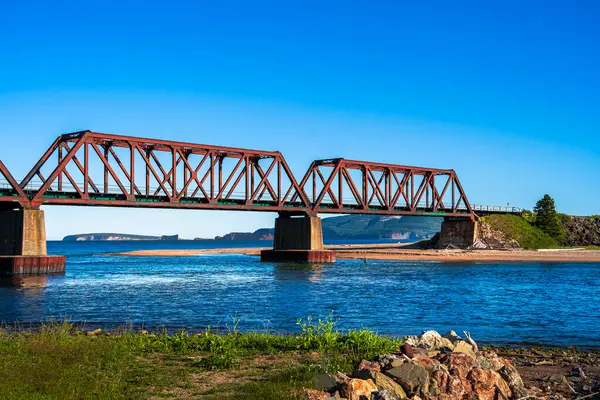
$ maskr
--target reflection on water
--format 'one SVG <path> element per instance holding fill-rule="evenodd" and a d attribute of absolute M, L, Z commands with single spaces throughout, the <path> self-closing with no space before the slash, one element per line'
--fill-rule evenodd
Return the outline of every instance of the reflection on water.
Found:
<path fill-rule="evenodd" d="M 29 276 L 4 278 L 0 282 L 0 321 L 8 323 L 18 321 L 33 322 L 51 319 L 67 319 L 92 325 L 113 327 L 129 323 L 157 327 L 202 329 L 209 325 L 223 327 L 236 315 L 241 319 L 239 329 L 262 331 L 266 324 L 275 332 L 297 332 L 297 318 L 327 317 L 332 311 L 340 329 L 366 328 L 393 335 L 417 334 L 426 329 L 469 331 L 480 341 L 529 342 L 600 346 L 600 301 L 600 264 L 544 264 L 530 263 L 492 264 L 411 262 L 401 261 L 339 261 L 335 264 L 318 265 L 262 263 L 257 258 L 236 254 L 196 257 L 112 257 L 104 254 L 119 252 L 119 243 L 80 243 L 51 244 L 51 252 L 67 255 L 67 273 L 63 276 L 37 277 Z M 122 244 L 134 250 L 135 243 Z"/>
<path fill-rule="evenodd" d="M 24 275 L 15 275 L 11 276 L 0 276 L 0 287 L 7 287 L 30 288 L 42 288 L 47 286 L 48 282 L 48 276 Z"/>
<path fill-rule="evenodd" d="M 307 280 L 313 283 L 321 283 L 321 276 L 324 270 L 325 269 L 332 266 L 332 264 L 313 263 L 309 264 L 297 263 L 278 263 L 274 265 L 274 278 L 280 280 Z"/>

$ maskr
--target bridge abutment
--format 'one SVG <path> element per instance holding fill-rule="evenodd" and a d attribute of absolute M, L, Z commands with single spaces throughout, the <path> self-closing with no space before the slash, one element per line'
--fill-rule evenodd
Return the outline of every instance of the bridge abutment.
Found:
<path fill-rule="evenodd" d="M 473 245 L 478 238 L 478 222 L 470 220 L 459 220 L 445 219 L 442 224 L 440 235 L 439 247 L 444 248 L 450 246 L 455 246 L 461 248 L 465 248 Z"/>
<path fill-rule="evenodd" d="M 66 261 L 65 256 L 48 256 L 47 251 L 44 211 L 37 209 L 25 209 L 24 208 L 0 210 L 0 275 L 27 274 L 43 274 L 64 272 Z"/>
<path fill-rule="evenodd" d="M 263 250 L 261 253 L 261 261 L 272 262 L 309 262 L 328 263 L 335 262 L 335 252 L 330 250 L 326 250 L 323 244 L 323 236 L 321 218 L 314 216 L 293 217 L 285 215 L 281 215 L 275 220 L 274 250 Z"/>

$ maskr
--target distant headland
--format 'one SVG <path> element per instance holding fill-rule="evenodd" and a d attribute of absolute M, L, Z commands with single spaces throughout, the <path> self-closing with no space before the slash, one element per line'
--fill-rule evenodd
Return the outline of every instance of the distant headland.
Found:
<path fill-rule="evenodd" d="M 124 234 L 116 233 L 89 233 L 87 234 L 81 234 L 69 235 L 63 238 L 63 241 L 158 241 L 156 240 L 165 241 L 176 241 L 180 239 L 178 235 L 149 236 L 143 235 Z"/>
<path fill-rule="evenodd" d="M 428 239 L 434 236 L 440 229 L 442 218 L 413 216 L 409 217 L 390 216 L 348 215 L 323 219 L 323 235 L 326 240 L 384 240 L 415 241 Z M 151 240 L 181 240 L 178 235 L 166 236 L 153 236 L 112 233 L 89 233 L 65 236 L 64 241 Z M 274 228 L 262 228 L 252 232 L 233 232 L 212 238 L 197 238 L 193 240 L 213 240 L 220 241 L 243 240 L 247 241 L 256 240 L 273 240 Z"/>

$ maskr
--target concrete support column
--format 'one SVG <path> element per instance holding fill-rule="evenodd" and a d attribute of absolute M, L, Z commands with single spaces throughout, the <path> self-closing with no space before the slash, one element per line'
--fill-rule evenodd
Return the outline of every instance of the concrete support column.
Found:
<path fill-rule="evenodd" d="M 324 250 L 321 218 L 312 216 L 306 216 L 297 218 L 287 217 L 277 217 L 275 223 L 274 246 L 274 250 Z"/>
<path fill-rule="evenodd" d="M 289 216 L 279 216 L 275 222 L 274 250 L 263 250 L 261 253 L 261 260 L 269 262 L 302 262 L 327 263 L 335 261 L 335 252 L 330 250 L 326 250 L 323 243 L 323 236 L 321 219 L 315 216 L 306 216 L 293 218 Z"/>
<path fill-rule="evenodd" d="M 40 210 L 22 209 L 13 210 L 0 211 L 0 255 L 39 256 L 46 256 L 47 254 L 44 211 Z"/>
<path fill-rule="evenodd" d="M 439 247 L 444 248 L 451 245 L 461 248 L 471 247 L 478 238 L 478 222 L 469 220 L 444 220 L 441 229 Z"/>
<path fill-rule="evenodd" d="M 47 254 L 44 212 L 40 210 L 24 209 L 0 210 L 0 275 L 12 275 L 33 274 L 42 275 L 58 273 L 64 273 L 66 261 L 65 256 L 48 256 Z"/>

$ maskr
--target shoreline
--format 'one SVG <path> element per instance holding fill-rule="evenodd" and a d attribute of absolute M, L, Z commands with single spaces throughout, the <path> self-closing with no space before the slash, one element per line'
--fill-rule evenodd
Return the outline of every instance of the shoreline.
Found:
<path fill-rule="evenodd" d="M 565 262 L 588 263 L 600 263 L 600 251 L 596 250 L 567 249 L 549 250 L 462 250 L 458 249 L 438 250 L 425 250 L 415 248 L 415 243 L 391 244 L 344 245 L 324 246 L 329 250 L 334 250 L 338 260 L 365 260 L 416 261 L 451 262 Z M 149 257 L 183 257 L 222 254 L 241 254 L 251 256 L 259 256 L 261 251 L 270 248 L 264 247 L 258 248 L 225 248 L 177 250 L 141 250 L 109 254 L 115 256 Z"/>
<path fill-rule="evenodd" d="M 127 334 L 140 335 L 156 335 L 173 336 L 185 331 L 188 336 L 199 336 L 211 333 L 222 336 L 232 334 L 231 330 L 225 326 L 209 326 L 205 327 L 176 325 L 154 325 L 138 324 L 128 325 L 117 323 L 94 323 L 79 321 L 61 321 L 46 320 L 42 321 L 20 321 L 6 322 L 0 326 L 0 339 L 5 335 L 25 334 L 29 335 L 34 334 L 66 324 L 70 325 L 70 334 L 84 336 L 118 336 Z M 510 354 L 528 351 L 541 351 L 547 353 L 545 357 L 564 355 L 563 352 L 584 353 L 596 354 L 600 359 L 600 345 L 520 341 L 480 340 L 476 342 L 484 349 Z M 275 330 L 266 332 L 250 329 L 238 329 L 235 334 L 247 335 L 256 334 L 278 337 L 293 337 L 299 335 L 302 331 L 279 331 Z M 378 336 L 390 339 L 403 339 L 416 336 L 408 334 L 383 334 L 374 329 L 365 329 L 371 332 L 376 332 Z M 348 328 L 337 331 L 344 334 L 359 328 Z"/>
<path fill-rule="evenodd" d="M 1 372 L 11 376 L 11 380 L 0 380 L 0 392 L 10 398 L 26 398 L 31 392 L 30 382 L 32 374 L 50 384 L 35 389 L 40 396 L 46 398 L 70 398 L 74 387 L 78 392 L 77 398 L 93 395 L 113 398 L 117 387 L 122 398 L 132 398 L 130 393 L 139 393 L 144 398 L 215 398 L 216 394 L 226 394 L 225 398 L 264 398 L 256 393 L 269 393 L 268 398 L 295 398 L 307 400 L 326 398 L 344 386 L 351 378 L 358 388 L 370 387 L 369 393 L 392 389 L 413 400 L 421 397 L 409 397 L 420 391 L 432 394 L 429 398 L 439 398 L 434 394 L 444 394 L 445 399 L 467 398 L 462 394 L 478 394 L 478 398 L 533 399 L 537 400 L 600 399 L 600 349 L 585 350 L 571 347 L 511 346 L 476 344 L 466 332 L 464 340 L 451 331 L 442 336 L 434 331 L 428 331 L 419 336 L 389 337 L 365 329 L 357 333 L 336 331 L 330 321 L 331 333 L 315 332 L 313 324 L 291 335 L 235 331 L 222 332 L 181 330 L 173 333 L 139 327 L 125 327 L 119 330 L 85 329 L 67 322 L 49 324 L 36 332 L 18 327 L 13 331 L 1 330 L 0 341 L 8 361 Z M 409 385 L 412 378 L 401 373 L 403 366 L 410 367 L 410 371 L 431 371 L 418 386 Z M 453 378 L 458 367 L 466 378 L 455 380 L 452 386 L 445 384 L 439 377 Z M 104 385 L 89 386 L 86 377 L 91 375 Z M 494 392 L 490 395 L 484 383 L 495 381 Z M 335 377 L 330 386 L 323 386 L 324 378 Z M 161 386 L 154 383 L 156 376 L 160 376 Z M 40 342 L 47 349 L 40 354 Z M 31 352 L 39 358 L 27 357 Z"/>

